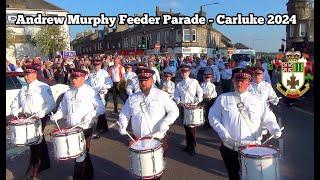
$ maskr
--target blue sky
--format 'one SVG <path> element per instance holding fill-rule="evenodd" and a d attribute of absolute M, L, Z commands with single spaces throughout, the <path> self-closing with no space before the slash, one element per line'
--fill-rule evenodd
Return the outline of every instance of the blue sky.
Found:
<path fill-rule="evenodd" d="M 72 13 L 79 13 L 82 15 L 98 16 L 103 11 L 107 16 L 116 15 L 120 13 L 126 13 L 130 15 L 144 13 L 148 13 L 151 15 L 155 15 L 155 7 L 159 6 L 161 10 L 167 11 L 171 8 L 175 12 L 180 12 L 183 14 L 192 16 L 194 13 L 199 11 L 201 5 L 215 2 L 219 2 L 219 4 L 206 6 L 204 8 L 207 14 L 207 18 L 215 18 L 218 13 L 225 13 L 226 15 L 233 16 L 239 13 L 243 13 L 243 15 L 248 15 L 248 13 L 253 13 L 258 16 L 262 16 L 266 17 L 268 13 L 278 13 L 282 14 L 287 13 L 286 6 L 287 0 L 115 0 L 110 1 L 106 0 L 46 0 Z M 281 39 L 286 37 L 285 25 L 264 25 L 260 26 L 256 25 L 243 26 L 235 25 L 218 25 L 214 23 L 213 27 L 220 31 L 233 41 L 231 43 L 240 42 L 259 51 L 270 52 L 277 52 L 281 44 Z M 84 26 L 78 25 L 71 25 L 70 30 L 72 40 L 77 32 L 82 32 L 86 29 L 92 29 L 92 27 L 88 25 Z"/>

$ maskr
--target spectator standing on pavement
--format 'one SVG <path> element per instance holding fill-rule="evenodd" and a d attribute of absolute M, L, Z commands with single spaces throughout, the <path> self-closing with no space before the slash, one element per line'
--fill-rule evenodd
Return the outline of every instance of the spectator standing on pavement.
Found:
<path fill-rule="evenodd" d="M 44 63 L 44 67 L 42 71 L 45 78 L 48 79 L 53 80 L 54 78 L 52 67 L 53 62 L 52 64 L 52 62 L 48 60 L 49 61 L 47 61 Z"/>
<path fill-rule="evenodd" d="M 154 68 L 154 61 L 153 59 L 149 59 L 148 62 L 148 68 L 154 71 L 155 73 L 153 76 L 154 84 L 158 87 L 160 86 L 161 82 L 160 75 L 158 70 L 155 66 Z"/>
<path fill-rule="evenodd" d="M 228 172 L 229 179 L 234 180 L 240 180 L 240 160 L 239 149 L 251 144 L 261 144 L 257 134 L 259 134 L 261 128 L 261 124 L 266 126 L 271 134 L 276 138 L 281 137 L 281 131 L 279 126 L 277 123 L 276 118 L 272 111 L 267 107 L 266 103 L 261 101 L 258 96 L 254 95 L 247 91 L 249 86 L 252 72 L 246 69 L 238 68 L 233 71 L 234 85 L 235 91 L 223 94 L 218 97 L 214 104 L 210 109 L 209 114 L 209 121 L 214 130 L 217 132 L 222 141 L 220 148 L 220 152 Z"/>
<path fill-rule="evenodd" d="M 7 58 L 6 60 L 6 72 L 11 72 L 16 70 L 16 69 L 15 65 L 11 63 Z"/>
<path fill-rule="evenodd" d="M 16 70 L 14 71 L 19 72 L 23 72 L 22 65 L 23 67 L 23 60 L 17 60 L 16 63 Z"/>
<path fill-rule="evenodd" d="M 93 119 L 104 113 L 105 109 L 101 98 L 97 92 L 92 88 L 85 83 L 85 77 L 87 73 L 86 71 L 79 69 L 74 69 L 70 76 L 71 78 L 71 84 L 72 88 L 67 91 L 64 95 L 62 100 L 59 105 L 57 112 L 50 117 L 50 120 L 55 121 L 59 120 L 63 117 L 67 117 L 66 122 L 68 127 L 72 127 L 76 125 L 81 122 L 85 122 L 79 126 L 83 128 L 83 132 L 85 137 L 86 144 L 86 148 L 85 153 L 81 155 L 75 159 L 74 168 L 74 172 L 73 179 L 92 179 L 94 175 L 94 171 L 92 163 L 89 154 L 90 147 L 90 143 L 93 131 L 92 126 L 94 122 Z"/>
<path fill-rule="evenodd" d="M 174 73 L 170 68 L 171 67 L 168 67 L 164 69 L 164 71 L 163 80 L 161 85 L 161 89 L 169 94 L 169 97 L 173 99 L 173 97 L 175 89 L 175 84 L 171 79 Z"/>
<path fill-rule="evenodd" d="M 38 68 L 33 65 L 24 66 L 24 77 L 28 85 L 22 87 L 17 96 L 14 100 L 11 105 L 11 113 L 14 117 L 23 116 L 26 118 L 36 114 L 36 118 L 41 120 L 42 126 L 42 132 L 44 131 L 46 123 L 49 118 L 48 114 L 54 109 L 56 105 L 49 85 L 46 84 L 37 80 L 37 74 Z M 34 177 L 39 177 L 40 172 L 50 168 L 50 160 L 44 134 L 43 135 L 37 145 L 30 145 L 30 149 L 31 153 L 30 158 L 30 162 L 27 170 L 25 174 L 25 179 L 31 179 Z"/>

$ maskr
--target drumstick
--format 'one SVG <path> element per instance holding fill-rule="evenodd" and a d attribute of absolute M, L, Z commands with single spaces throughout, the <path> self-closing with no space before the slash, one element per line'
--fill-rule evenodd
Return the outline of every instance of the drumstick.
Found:
<path fill-rule="evenodd" d="M 57 126 L 59 131 L 61 132 L 61 130 L 57 122 L 58 121 L 55 121 L 56 125 Z M 53 112 L 51 112 L 51 115 L 53 115 Z"/>
<path fill-rule="evenodd" d="M 126 133 L 129 137 L 134 143 L 136 142 L 128 132 L 126 130 Z M 121 128 L 122 127 L 120 123 L 117 121 L 117 123 L 120 127 Z"/>
<path fill-rule="evenodd" d="M 48 108 L 46 108 L 36 113 L 24 120 L 25 121 L 26 121 L 37 115 L 39 112 L 44 111 Z"/>
<path fill-rule="evenodd" d="M 274 137 L 274 135 L 271 136 L 266 140 L 261 144 L 263 145 Z M 284 128 L 283 126 L 280 130 L 282 131 Z"/>
<path fill-rule="evenodd" d="M 149 145 L 149 144 L 154 138 L 154 136 L 151 136 L 151 138 L 145 145 L 145 147 Z"/>
<path fill-rule="evenodd" d="M 269 102 L 275 100 L 276 100 L 276 98 L 273 99 L 270 99 L 265 102 Z M 277 98 L 279 100 L 283 97 L 278 97 L 280 98 Z"/>
<path fill-rule="evenodd" d="M 83 121 L 77 124 L 73 127 L 67 130 L 66 129 L 66 133 L 77 127 L 85 122 L 86 121 Z"/>

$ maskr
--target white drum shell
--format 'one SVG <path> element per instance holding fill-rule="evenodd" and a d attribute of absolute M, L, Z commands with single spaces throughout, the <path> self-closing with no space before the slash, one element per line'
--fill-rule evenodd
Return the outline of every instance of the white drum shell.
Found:
<path fill-rule="evenodd" d="M 63 137 L 58 131 L 55 135 L 55 133 L 53 133 L 53 137 L 54 153 L 56 158 L 60 160 L 63 160 L 71 158 L 75 158 L 81 155 L 85 150 L 86 145 L 85 140 L 85 139 L 82 129 L 81 131 L 77 130 L 80 131 L 75 133 L 74 131 L 73 131 L 63 135 Z"/>
<path fill-rule="evenodd" d="M 194 109 L 184 109 L 184 125 L 191 126 L 195 126 L 193 127 L 199 126 L 204 124 L 204 113 L 202 108 L 198 108 Z"/>
<path fill-rule="evenodd" d="M 243 180 L 279 180 L 280 178 L 279 161 L 278 157 L 279 155 L 277 151 L 271 148 L 268 149 L 272 150 L 277 152 L 269 155 L 253 156 L 252 155 L 243 153 L 243 149 L 241 152 L 241 163 L 242 175 L 241 175 Z M 254 147 L 257 148 L 268 148 L 266 147 Z"/>
<path fill-rule="evenodd" d="M 29 145 L 38 144 L 41 142 L 42 138 L 42 125 L 41 120 L 35 119 L 31 119 L 27 122 L 26 122 L 18 124 L 10 124 L 10 135 L 11 143 L 16 145 L 17 146 L 22 146 Z"/>
<path fill-rule="evenodd" d="M 158 176 L 162 174 L 165 167 L 165 163 L 163 157 L 163 150 L 161 142 L 160 145 L 151 150 L 136 150 L 131 148 L 132 146 L 129 148 L 131 161 L 131 168 L 132 172 L 136 177 L 145 178 L 149 178 Z M 145 141 L 147 142 L 151 139 L 147 139 Z"/>

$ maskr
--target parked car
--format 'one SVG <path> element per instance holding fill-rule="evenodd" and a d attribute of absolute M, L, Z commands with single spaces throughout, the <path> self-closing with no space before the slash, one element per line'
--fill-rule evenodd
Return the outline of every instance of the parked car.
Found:
<path fill-rule="evenodd" d="M 10 106 L 14 99 L 18 94 L 20 90 L 23 86 L 27 85 L 26 81 L 25 81 L 23 72 L 6 72 L 6 116 L 10 115 L 11 110 Z M 63 84 L 57 84 L 53 81 L 44 78 L 40 76 L 38 76 L 38 80 L 45 83 L 49 85 L 52 91 L 53 96 L 56 102 L 57 101 L 58 97 L 69 89 L 71 88 L 67 85 Z"/>

